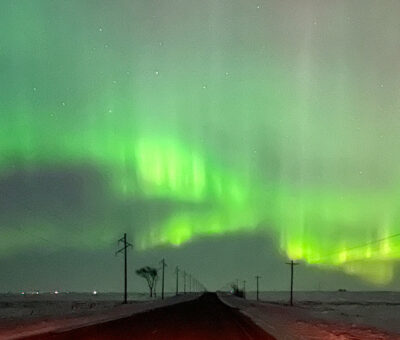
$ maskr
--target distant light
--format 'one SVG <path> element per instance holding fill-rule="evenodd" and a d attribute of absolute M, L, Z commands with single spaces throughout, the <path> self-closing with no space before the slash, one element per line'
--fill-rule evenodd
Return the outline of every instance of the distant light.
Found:
<path fill-rule="evenodd" d="M 59 292 L 57 290 L 53 293 L 57 295 Z"/>
<path fill-rule="evenodd" d="M 21 295 L 25 295 L 25 292 L 21 292 Z"/>
<path fill-rule="evenodd" d="M 97 295 L 97 291 L 95 289 L 93 292 L 93 295 Z"/>
<path fill-rule="evenodd" d="M 37 291 L 34 293 L 37 295 L 39 295 L 39 292 Z"/>

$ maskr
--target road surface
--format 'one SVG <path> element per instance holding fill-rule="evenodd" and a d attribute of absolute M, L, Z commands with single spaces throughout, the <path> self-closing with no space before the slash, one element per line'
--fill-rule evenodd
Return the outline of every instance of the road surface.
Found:
<path fill-rule="evenodd" d="M 236 310 L 227 306 L 220 301 L 216 294 L 206 293 L 195 300 L 161 308 L 129 317 L 86 327 L 62 333 L 53 333 L 25 338 L 31 340 L 107 340 L 129 340 L 133 339 L 148 340 L 244 340 L 275 340 L 272 336 L 267 334 Z"/>

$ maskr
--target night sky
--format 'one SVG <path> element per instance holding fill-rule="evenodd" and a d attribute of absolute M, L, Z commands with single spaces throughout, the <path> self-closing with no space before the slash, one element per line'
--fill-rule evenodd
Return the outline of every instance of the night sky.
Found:
<path fill-rule="evenodd" d="M 262 289 L 288 289 L 289 268 L 284 263 L 289 259 L 299 260 L 297 287 L 301 289 L 392 289 L 399 286 L 397 261 L 400 256 L 400 147 L 400 2 L 396 0 L 369 1 L 165 0 L 56 0 L 1 0 L 0 11 L 0 291 L 39 290 L 121 290 L 122 258 L 113 256 L 124 231 L 135 248 L 130 252 L 131 290 L 145 290 L 144 281 L 134 275 L 133 270 L 143 265 L 157 265 L 164 255 L 169 266 L 167 284 L 173 289 L 173 268 L 178 264 L 192 272 L 212 290 L 238 278 L 247 280 L 251 290 L 255 274 L 263 275 Z"/>

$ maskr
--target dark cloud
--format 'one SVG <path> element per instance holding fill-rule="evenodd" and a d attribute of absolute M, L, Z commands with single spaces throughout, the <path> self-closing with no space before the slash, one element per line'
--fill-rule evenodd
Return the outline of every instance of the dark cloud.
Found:
<path fill-rule="evenodd" d="M 167 198 L 154 198 L 142 196 L 130 197 L 115 193 L 105 172 L 91 165 L 82 164 L 73 166 L 43 167 L 27 170 L 19 170 L 8 174 L 0 179 L 0 221 L 3 231 L 14 228 L 23 234 L 25 229 L 30 226 L 44 226 L 47 232 L 35 234 L 35 230 L 28 230 L 33 234 L 28 246 L 33 249 L 41 246 L 37 239 L 48 239 L 47 235 L 57 235 L 65 240 L 63 246 L 68 247 L 68 242 L 72 240 L 74 244 L 85 244 L 85 238 L 91 237 L 90 244 L 101 246 L 101 242 L 96 240 L 96 232 L 99 231 L 99 238 L 103 231 L 110 235 L 118 235 L 127 231 L 134 235 L 138 232 L 145 231 L 149 226 L 160 225 L 172 215 L 180 212 L 205 211 L 210 207 L 206 202 L 200 204 Z"/>
<path fill-rule="evenodd" d="M 248 234 L 226 235 L 218 237 L 204 237 L 178 248 L 170 247 L 160 247 L 147 251 L 138 251 L 134 248 L 129 253 L 129 286 L 132 291 L 147 291 L 144 281 L 134 274 L 134 270 L 144 265 L 159 266 L 160 259 L 165 257 L 167 262 L 166 279 L 167 290 L 174 291 L 175 285 L 174 266 L 179 265 L 181 269 L 191 273 L 210 289 L 219 289 L 238 279 L 247 281 L 248 290 L 255 290 L 255 275 L 262 275 L 261 290 L 288 290 L 290 270 L 286 264 L 287 258 L 277 249 L 275 240 L 261 231 Z M 51 290 L 55 289 L 79 291 L 89 291 L 96 289 L 103 291 L 121 291 L 123 268 L 122 258 L 114 255 L 117 245 L 115 241 L 103 249 L 94 251 L 82 249 L 78 250 L 59 250 L 47 256 L 37 251 L 31 251 L 0 260 L 0 268 L 3 273 L 8 273 L 8 280 L 0 282 L 0 290 L 23 290 L 34 289 Z M 325 270 L 302 263 L 295 271 L 295 286 L 297 290 L 336 290 L 342 287 L 349 290 L 376 289 L 375 285 L 369 284 L 354 276 L 347 275 L 331 268 Z M 388 288 L 394 289 L 400 283 L 397 278 Z M 40 244 L 46 247 L 46 242 Z"/>
<path fill-rule="evenodd" d="M 50 220 L 65 218 L 80 218 L 91 210 L 96 209 L 98 213 L 104 205 L 107 191 L 107 186 L 100 172 L 89 166 L 82 166 L 70 167 L 64 167 L 42 168 L 30 170 L 18 170 L 0 179 L 0 219 L 10 220 L 14 222 L 28 218 L 36 218 Z"/>

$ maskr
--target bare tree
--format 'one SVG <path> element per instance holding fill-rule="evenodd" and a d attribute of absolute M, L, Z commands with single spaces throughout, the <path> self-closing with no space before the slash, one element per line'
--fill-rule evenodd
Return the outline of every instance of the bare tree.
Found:
<path fill-rule="evenodd" d="M 146 266 L 136 270 L 136 274 L 144 278 L 145 278 L 149 288 L 149 294 L 151 298 L 153 295 L 153 289 L 155 288 L 155 284 L 157 280 L 158 276 L 158 272 L 156 268 L 148 267 L 150 266 Z"/>

